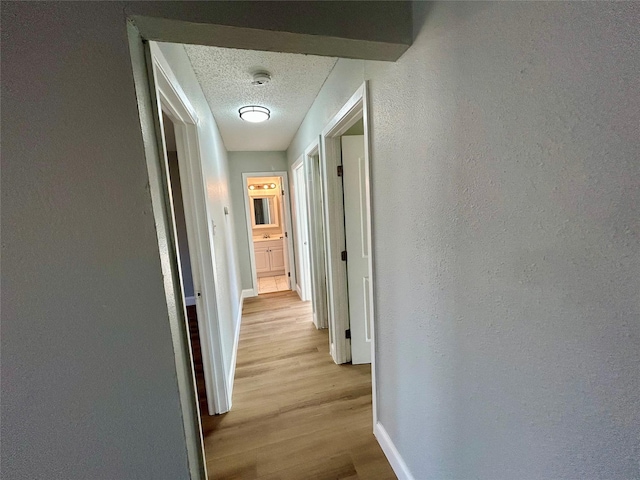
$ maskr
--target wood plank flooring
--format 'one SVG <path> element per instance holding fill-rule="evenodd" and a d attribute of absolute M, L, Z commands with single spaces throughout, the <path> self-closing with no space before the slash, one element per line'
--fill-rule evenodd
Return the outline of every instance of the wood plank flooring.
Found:
<path fill-rule="evenodd" d="M 354 479 L 386 480 L 396 478 L 372 433 L 370 365 L 335 365 L 329 354 L 327 330 L 318 331 L 312 324 L 310 303 L 302 303 L 295 292 L 288 291 L 259 296 L 245 301 L 239 344 L 232 409 L 228 414 L 202 417 L 209 479 L 278 480 L 313 479 L 317 480 Z"/>

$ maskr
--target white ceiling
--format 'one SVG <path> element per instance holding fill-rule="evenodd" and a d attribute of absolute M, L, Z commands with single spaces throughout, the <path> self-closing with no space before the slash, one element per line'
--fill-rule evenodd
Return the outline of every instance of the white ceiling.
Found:
<path fill-rule="evenodd" d="M 184 46 L 215 118 L 227 151 L 285 151 L 338 58 L 284 53 L 244 50 L 192 45 Z M 271 109 L 271 118 L 266 122 L 254 124 L 239 119 L 238 109 L 246 105 L 260 105 Z M 253 72 L 265 70 L 271 73 L 271 82 L 261 86 L 251 85 Z"/>

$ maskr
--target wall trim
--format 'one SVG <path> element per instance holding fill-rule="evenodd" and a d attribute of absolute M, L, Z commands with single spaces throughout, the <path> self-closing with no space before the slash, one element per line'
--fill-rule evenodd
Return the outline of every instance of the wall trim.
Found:
<path fill-rule="evenodd" d="M 243 289 L 241 293 L 242 300 L 244 300 L 246 298 L 255 297 L 259 295 L 255 289 Z"/>
<path fill-rule="evenodd" d="M 379 421 L 374 425 L 374 434 L 386 457 L 399 480 L 414 480 L 414 478 L 406 464 L 386 431 Z"/>
<path fill-rule="evenodd" d="M 304 300 L 301 289 L 299 284 L 296 284 L 295 289 L 301 301 L 305 301 Z"/>

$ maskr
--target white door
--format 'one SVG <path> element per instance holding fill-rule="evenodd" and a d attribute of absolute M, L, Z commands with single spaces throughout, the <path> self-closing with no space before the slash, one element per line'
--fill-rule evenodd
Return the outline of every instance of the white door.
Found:
<path fill-rule="evenodd" d="M 308 218 L 306 189 L 305 180 L 304 167 L 302 163 L 294 172 L 295 206 L 296 204 L 296 218 L 297 236 L 299 244 L 299 269 L 300 277 L 299 282 L 303 301 L 308 301 L 311 297 L 311 283 L 309 249 Z"/>
<path fill-rule="evenodd" d="M 287 286 L 292 290 L 290 271 L 290 267 L 289 250 L 288 246 L 289 242 L 289 229 L 288 214 L 286 211 L 285 192 L 285 188 L 289 188 L 286 184 L 286 177 L 281 176 L 280 179 L 281 184 L 280 207 L 280 220 L 284 234 L 283 235 L 283 254 L 284 274 L 287 278 Z"/>
<path fill-rule="evenodd" d="M 347 256 L 347 272 L 349 313 L 351 337 L 352 363 L 357 364 L 371 363 L 371 330 L 370 307 L 370 277 L 368 257 L 368 234 L 369 228 L 366 208 L 367 204 L 367 167 L 364 151 L 364 136 L 342 136 L 342 151 L 345 229 Z"/>

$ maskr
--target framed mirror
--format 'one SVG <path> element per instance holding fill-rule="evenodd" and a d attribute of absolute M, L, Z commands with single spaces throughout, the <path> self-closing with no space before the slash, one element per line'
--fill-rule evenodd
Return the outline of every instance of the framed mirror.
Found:
<path fill-rule="evenodd" d="M 254 228 L 271 228 L 279 226 L 277 207 L 274 194 L 269 196 L 254 196 L 250 198 L 251 211 L 252 217 L 252 223 Z"/>

